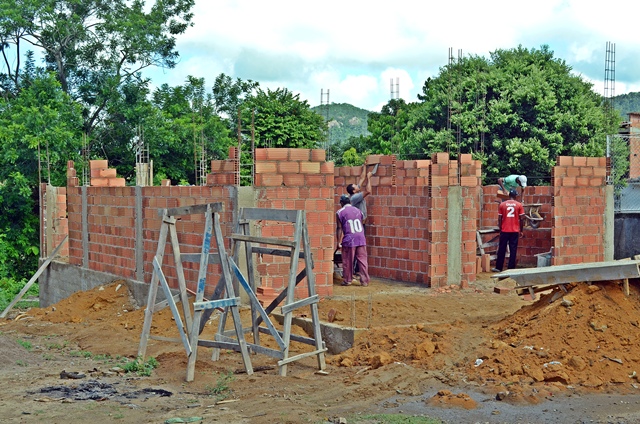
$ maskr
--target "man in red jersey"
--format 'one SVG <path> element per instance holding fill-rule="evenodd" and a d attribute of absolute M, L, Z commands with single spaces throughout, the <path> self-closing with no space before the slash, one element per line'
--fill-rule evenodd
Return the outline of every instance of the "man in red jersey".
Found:
<path fill-rule="evenodd" d="M 496 267 L 491 270 L 494 272 L 501 272 L 503 267 L 507 246 L 508 244 L 510 253 L 508 267 L 510 269 L 514 269 L 516 265 L 516 257 L 519 238 L 523 228 L 525 215 L 524 208 L 522 204 L 516 200 L 518 194 L 516 190 L 512 189 L 509 193 L 509 199 L 504 201 L 499 205 L 498 220 L 498 226 L 500 230 L 500 235 L 496 261 Z"/>

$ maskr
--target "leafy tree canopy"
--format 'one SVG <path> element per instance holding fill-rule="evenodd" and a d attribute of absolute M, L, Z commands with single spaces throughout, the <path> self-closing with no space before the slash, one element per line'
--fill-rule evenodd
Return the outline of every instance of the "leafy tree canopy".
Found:
<path fill-rule="evenodd" d="M 619 120 L 604 109 L 602 98 L 592 90 L 592 84 L 571 73 L 571 68 L 563 61 L 555 58 L 547 46 L 537 49 L 519 48 L 494 51 L 489 58 L 471 56 L 441 68 L 439 76 L 426 80 L 418 102 L 407 104 L 393 99 L 380 113 L 371 115 L 369 121 L 369 130 L 372 134 L 367 141 L 374 153 L 396 152 L 402 158 L 425 158 L 436 152 L 449 151 L 454 158 L 460 153 L 470 153 L 482 161 L 485 173 L 490 179 L 514 173 L 522 173 L 533 176 L 535 185 L 546 181 L 534 179 L 547 176 L 558 155 L 600 156 L 605 154 L 606 135 L 616 132 Z"/>

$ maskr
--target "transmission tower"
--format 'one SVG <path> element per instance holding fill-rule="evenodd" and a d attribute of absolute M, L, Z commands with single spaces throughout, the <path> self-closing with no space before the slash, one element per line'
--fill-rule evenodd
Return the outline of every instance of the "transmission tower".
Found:
<path fill-rule="evenodd" d="M 331 127 L 329 124 L 329 117 L 330 103 L 329 99 L 330 95 L 330 90 L 328 89 L 324 93 L 324 89 L 321 89 L 321 106 L 325 113 L 325 122 L 327 123 L 328 129 L 327 140 L 325 143 L 324 148 L 327 154 L 327 160 L 331 160 L 331 148 L 332 144 L 331 135 Z M 326 102 L 324 101 L 326 97 Z"/>
<path fill-rule="evenodd" d="M 396 82 L 394 87 L 394 85 L 393 78 L 390 79 L 390 98 L 391 100 L 398 99 L 399 97 L 399 77 L 396 77 Z"/>

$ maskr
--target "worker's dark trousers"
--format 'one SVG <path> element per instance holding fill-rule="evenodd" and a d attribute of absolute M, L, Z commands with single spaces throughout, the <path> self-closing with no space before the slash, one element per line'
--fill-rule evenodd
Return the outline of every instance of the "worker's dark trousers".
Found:
<path fill-rule="evenodd" d="M 505 257 L 506 253 L 507 245 L 509 246 L 510 256 L 509 258 L 508 269 L 514 269 L 516 265 L 516 254 L 518 245 L 519 237 L 519 232 L 501 232 L 500 235 L 496 261 L 496 268 L 502 272 Z"/>

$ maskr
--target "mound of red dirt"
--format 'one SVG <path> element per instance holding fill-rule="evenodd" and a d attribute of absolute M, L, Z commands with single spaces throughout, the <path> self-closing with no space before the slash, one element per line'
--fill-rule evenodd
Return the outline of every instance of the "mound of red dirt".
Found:
<path fill-rule="evenodd" d="M 559 383 L 568 387 L 596 390 L 616 389 L 622 391 L 639 387 L 637 377 L 640 372 L 640 306 L 638 289 L 632 286 L 629 297 L 625 295 L 620 284 L 616 283 L 572 284 L 569 292 L 561 296 L 555 292 L 548 294 L 535 303 L 527 306 L 489 328 L 488 336 L 477 356 L 479 360 L 467 369 L 470 379 L 482 383 L 499 381 L 508 384 L 524 385 L 536 383 Z"/>

